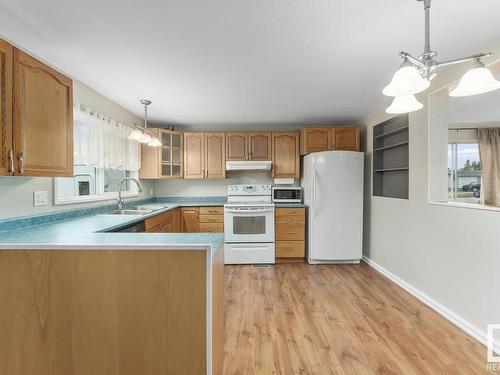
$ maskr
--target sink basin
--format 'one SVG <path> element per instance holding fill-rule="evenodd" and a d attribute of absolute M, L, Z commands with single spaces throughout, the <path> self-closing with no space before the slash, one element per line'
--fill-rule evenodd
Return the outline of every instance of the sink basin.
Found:
<path fill-rule="evenodd" d="M 139 210 L 148 210 L 153 211 L 171 207 L 173 205 L 163 204 L 145 204 L 147 205 L 142 205 L 134 207 L 134 209 Z"/>
<path fill-rule="evenodd" d="M 154 210 L 138 209 L 123 209 L 119 210 L 115 210 L 108 213 L 105 215 L 144 215 L 152 212 Z"/>

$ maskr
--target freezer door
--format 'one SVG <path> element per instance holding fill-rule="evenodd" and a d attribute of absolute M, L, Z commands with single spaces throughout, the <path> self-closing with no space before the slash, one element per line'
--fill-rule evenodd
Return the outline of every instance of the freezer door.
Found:
<path fill-rule="evenodd" d="M 308 257 L 311 263 L 357 261 L 362 258 L 363 208 L 363 169 L 364 161 L 363 153 L 331 151 L 312 154 L 308 171 L 311 189 L 308 229 Z"/>

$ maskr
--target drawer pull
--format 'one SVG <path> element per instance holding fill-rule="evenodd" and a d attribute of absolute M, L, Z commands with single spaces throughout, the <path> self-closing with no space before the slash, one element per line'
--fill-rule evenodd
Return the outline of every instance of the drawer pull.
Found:
<path fill-rule="evenodd" d="M 286 232 L 289 234 L 298 234 L 295 232 Z"/>

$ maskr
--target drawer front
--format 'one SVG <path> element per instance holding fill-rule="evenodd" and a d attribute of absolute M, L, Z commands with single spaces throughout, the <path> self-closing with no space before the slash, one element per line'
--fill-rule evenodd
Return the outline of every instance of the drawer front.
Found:
<path fill-rule="evenodd" d="M 200 214 L 199 217 L 200 223 L 223 223 L 224 221 L 224 216 L 222 215 L 208 215 Z"/>
<path fill-rule="evenodd" d="M 305 217 L 304 215 L 298 216 L 289 215 L 285 216 L 286 215 L 279 215 L 281 216 L 276 216 L 276 224 L 301 224 L 305 225 Z"/>
<path fill-rule="evenodd" d="M 222 215 L 224 214 L 224 210 L 223 207 L 200 207 L 200 215 Z"/>
<path fill-rule="evenodd" d="M 280 224 L 276 226 L 276 240 L 278 241 L 282 240 L 289 241 L 305 241 L 305 224 Z"/>
<path fill-rule="evenodd" d="M 162 213 L 158 215 L 152 217 L 145 220 L 145 224 L 146 230 L 147 231 L 150 229 L 162 224 L 167 224 L 171 222 L 173 218 L 172 211 L 167 211 L 169 212 Z"/>
<path fill-rule="evenodd" d="M 202 232 L 223 233 L 224 231 L 224 224 L 222 223 L 200 223 L 200 232 Z"/>
<path fill-rule="evenodd" d="M 276 258 L 305 258 L 305 241 L 276 241 Z"/>
<path fill-rule="evenodd" d="M 276 217 L 285 216 L 304 216 L 305 214 L 305 208 L 277 208 L 276 211 Z"/>

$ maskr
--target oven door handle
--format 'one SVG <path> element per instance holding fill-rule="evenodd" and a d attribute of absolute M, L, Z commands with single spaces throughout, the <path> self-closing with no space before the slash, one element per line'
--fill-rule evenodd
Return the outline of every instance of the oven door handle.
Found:
<path fill-rule="evenodd" d="M 254 209 L 231 209 L 227 208 L 226 207 L 225 212 L 232 213 L 239 213 L 237 214 L 246 213 L 250 214 L 257 213 L 261 213 L 270 212 L 274 211 L 274 208 Z"/>

